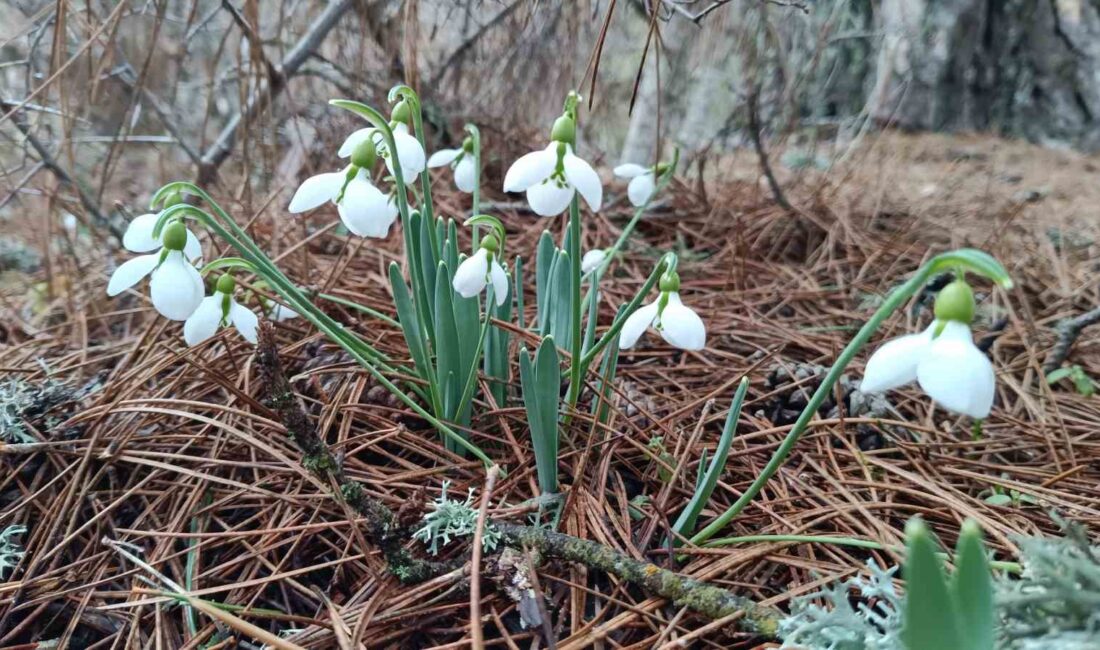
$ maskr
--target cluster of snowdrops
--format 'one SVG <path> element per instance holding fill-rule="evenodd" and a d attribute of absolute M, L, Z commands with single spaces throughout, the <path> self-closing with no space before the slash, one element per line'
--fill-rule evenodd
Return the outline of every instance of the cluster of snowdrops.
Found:
<path fill-rule="evenodd" d="M 134 218 L 124 236 L 124 248 L 141 255 L 120 265 L 110 278 L 107 294 L 115 296 L 148 278 L 152 306 L 167 319 L 183 322 L 183 335 L 188 345 L 199 345 L 230 324 L 249 342 L 257 341 L 258 315 L 247 305 L 253 303 L 265 317 L 278 322 L 310 312 L 309 320 L 345 346 L 349 334 L 304 300 L 305 293 L 291 285 L 263 253 L 206 194 L 186 183 L 166 185 L 154 198 L 153 212 Z M 450 167 L 457 189 L 474 195 L 472 215 L 466 222 L 475 232 L 471 253 L 461 255 L 448 275 L 452 292 L 465 299 L 484 297 L 483 339 L 493 307 L 524 305 L 511 286 L 521 261 L 510 272 L 505 258 L 506 230 L 498 219 L 480 213 L 478 202 L 480 179 L 480 141 L 468 136 L 459 148 L 439 150 L 427 157 L 416 95 L 406 89 L 390 97 L 393 104 L 388 117 L 355 101 L 335 100 L 331 103 L 366 117 L 371 125 L 350 134 L 336 153 L 343 168 L 307 178 L 293 195 L 287 211 L 300 214 L 332 203 L 351 236 L 386 238 L 398 217 L 432 223 L 430 168 Z M 571 92 L 561 116 L 552 125 L 549 144 L 512 162 L 502 183 L 504 192 L 524 192 L 532 213 L 549 219 L 570 211 L 569 236 L 558 251 L 568 268 L 561 276 L 573 284 L 562 313 L 573 312 L 572 343 L 558 342 L 577 359 L 604 349 L 631 349 L 647 329 L 655 330 L 671 345 L 690 352 L 704 349 L 707 329 L 699 315 L 681 300 L 676 257 L 667 253 L 635 299 L 622 306 L 605 334 L 614 334 L 614 346 L 582 340 L 582 334 L 580 311 L 582 278 L 595 293 L 607 267 L 615 262 L 635 223 L 675 171 L 675 161 L 649 165 L 623 164 L 612 170 L 615 176 L 628 180 L 627 197 L 637 212 L 618 241 L 578 254 L 583 233 L 580 200 L 595 214 L 604 205 L 601 175 L 577 153 L 577 95 Z M 933 400 L 949 410 L 981 419 L 988 415 L 994 399 L 994 371 L 989 359 L 974 344 L 970 328 L 976 301 L 964 274 L 974 271 L 1007 286 L 1010 282 L 1000 265 L 975 250 L 945 256 L 925 273 L 953 271 L 956 278 L 937 294 L 934 321 L 921 332 L 887 341 L 869 359 L 861 388 L 866 392 L 886 391 L 916 381 Z M 208 261 L 204 266 L 201 240 L 188 228 L 188 219 L 197 219 L 240 251 L 243 257 Z M 414 276 L 412 311 L 398 312 L 404 328 L 409 320 L 429 318 L 442 299 L 437 295 L 420 296 Z M 407 266 L 425 274 L 414 254 L 424 255 L 415 235 L 406 233 Z M 261 277 L 249 285 L 271 290 L 239 294 L 234 271 Z M 224 220 L 188 205 L 197 192 Z M 446 261 L 445 248 L 435 241 L 436 261 Z M 424 242 L 431 241 L 436 229 L 425 226 Z M 644 294 L 657 288 L 657 297 L 646 304 Z M 458 411 L 440 407 L 437 411 L 453 418 Z M 889 315 L 883 311 L 866 336 Z M 459 389 L 455 395 L 468 401 L 472 394 Z M 364 363 L 379 360 L 364 352 Z"/>

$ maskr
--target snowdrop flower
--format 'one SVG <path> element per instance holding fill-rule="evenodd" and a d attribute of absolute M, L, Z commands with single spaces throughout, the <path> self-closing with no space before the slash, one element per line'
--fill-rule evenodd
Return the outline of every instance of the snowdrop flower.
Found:
<path fill-rule="evenodd" d="M 416 182 L 419 174 L 425 170 L 425 152 L 418 139 L 409 132 L 408 122 L 411 115 L 409 107 L 405 100 L 400 100 L 391 113 L 391 128 L 404 183 L 410 185 Z M 350 157 L 357 147 L 365 142 L 371 142 L 377 154 L 383 158 L 390 174 L 394 175 L 393 157 L 388 151 L 382 132 L 372 126 L 354 132 L 347 138 L 338 151 L 338 155 L 342 158 Z"/>
<path fill-rule="evenodd" d="M 628 197 L 632 205 L 640 207 L 650 200 L 656 188 L 656 180 L 658 173 L 663 173 L 659 166 L 647 168 L 637 164 L 627 163 L 615 167 L 613 171 L 614 175 L 621 178 L 631 179 L 628 185 Z"/>
<path fill-rule="evenodd" d="M 581 195 L 592 211 L 598 211 L 602 201 L 602 185 L 599 177 L 591 165 L 574 154 L 572 144 L 575 139 L 575 121 L 567 114 L 556 119 L 552 131 L 552 142 L 545 149 L 526 154 L 514 162 L 506 173 L 503 189 L 507 192 L 525 192 L 532 211 L 543 217 L 555 216 L 563 212 L 569 205 L 577 192 Z"/>
<path fill-rule="evenodd" d="M 398 211 L 392 200 L 371 182 L 369 172 L 376 160 L 374 145 L 368 140 L 363 140 L 351 154 L 351 164 L 344 171 L 319 174 L 304 181 L 293 197 L 287 209 L 292 213 L 299 213 L 316 208 L 328 201 L 335 203 L 341 220 L 350 232 L 359 236 L 381 238 L 387 236 L 390 227 L 396 219 Z"/>
<path fill-rule="evenodd" d="M 212 337 L 223 324 L 232 324 L 244 338 L 251 343 L 256 344 L 257 338 L 258 318 L 252 311 L 239 304 L 234 298 L 235 280 L 230 274 L 224 274 L 218 280 L 214 294 L 203 299 L 198 307 L 184 324 L 184 338 L 189 346 L 195 346 Z"/>
<path fill-rule="evenodd" d="M 123 236 L 123 245 L 128 251 L 139 253 L 148 253 L 162 248 L 164 236 L 168 229 L 163 227 L 161 239 L 154 237 L 153 232 L 160 215 L 156 213 L 148 213 L 135 217 L 129 224 Z M 203 256 L 199 240 L 190 230 L 185 227 L 186 239 L 183 251 L 187 260 L 193 262 Z M 174 201 L 170 200 L 166 202 L 165 207 L 175 204 L 178 200 Z"/>
<path fill-rule="evenodd" d="M 974 296 L 968 284 L 960 279 L 946 286 L 937 297 L 935 307 L 936 320 L 923 332 L 892 339 L 877 349 L 868 361 L 860 389 L 864 393 L 881 392 L 903 386 L 916 380 L 923 391 L 937 403 L 951 411 L 982 420 L 990 413 L 995 393 L 995 377 L 991 362 L 974 344 L 969 324 L 974 314 Z"/>
<path fill-rule="evenodd" d="M 287 306 L 277 303 L 271 303 L 271 305 L 267 311 L 267 317 L 274 322 L 283 322 L 300 317 L 300 315 L 296 311 Z"/>
<path fill-rule="evenodd" d="M 139 256 L 124 263 L 115 270 L 108 283 L 107 294 L 112 297 L 133 286 L 147 276 L 151 276 L 150 293 L 154 308 L 166 318 L 179 321 L 186 320 L 196 309 L 203 298 L 205 291 L 201 276 L 189 261 L 185 252 L 189 233 L 181 221 L 175 221 L 165 226 L 162 238 L 162 249 L 156 253 Z"/>
<path fill-rule="evenodd" d="M 460 191 L 470 193 L 474 192 L 476 181 L 476 163 L 472 152 L 473 144 L 472 138 L 466 138 L 461 149 L 443 149 L 436 152 L 427 160 L 427 168 L 434 168 L 449 165 L 453 166 L 455 184 Z"/>
<path fill-rule="evenodd" d="M 453 288 L 464 298 L 476 297 L 491 281 L 497 307 L 504 304 L 508 298 L 509 286 L 508 278 L 505 271 L 498 261 L 499 243 L 494 233 L 484 237 L 477 252 L 461 262 L 454 275 Z"/>
<path fill-rule="evenodd" d="M 607 256 L 606 250 L 602 249 L 594 249 L 586 252 L 583 256 L 581 262 L 581 271 L 586 274 L 590 273 L 597 269 L 603 263 Z"/>
<path fill-rule="evenodd" d="M 627 318 L 621 330 L 619 344 L 621 349 L 631 349 L 650 325 L 658 331 L 667 342 L 677 348 L 692 351 L 703 350 L 706 342 L 706 332 L 705 325 L 695 311 L 684 305 L 679 296 L 679 275 L 672 271 L 661 278 L 660 285 L 661 294 L 658 299 L 638 309 Z"/>

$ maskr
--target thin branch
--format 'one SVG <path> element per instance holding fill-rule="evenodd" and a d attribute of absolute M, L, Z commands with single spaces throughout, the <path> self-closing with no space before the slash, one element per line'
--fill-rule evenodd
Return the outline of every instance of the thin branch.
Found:
<path fill-rule="evenodd" d="M 340 19 L 352 6 L 352 0 L 331 0 L 325 9 L 311 25 L 305 34 L 291 50 L 281 64 L 269 73 L 269 83 L 259 85 L 249 98 L 243 110 L 228 122 L 219 135 L 202 156 L 197 181 L 200 186 L 211 182 L 215 177 L 218 169 L 231 153 L 241 126 L 251 124 L 267 107 L 273 99 L 285 89 L 288 79 L 293 76 L 334 27 Z"/>
<path fill-rule="evenodd" d="M 26 121 L 20 108 L 21 104 L 17 104 L 4 100 L 0 100 L 0 104 L 5 110 L 10 109 L 14 124 L 37 154 L 42 165 L 51 171 L 58 180 L 72 187 L 77 193 L 81 203 L 96 225 L 105 228 L 121 243 L 123 235 L 123 230 L 103 213 L 95 200 L 83 186 L 73 178 L 39 139 L 34 135 Z"/>
<path fill-rule="evenodd" d="M 787 211 L 794 212 L 794 208 L 787 199 L 774 175 L 762 138 L 762 126 L 760 122 L 758 110 L 758 88 L 752 87 L 747 98 L 748 122 L 749 132 L 757 155 L 762 172 L 767 180 L 769 187 L 776 202 Z"/>
<path fill-rule="evenodd" d="M 1071 348 L 1085 328 L 1100 322 L 1100 306 L 1090 311 L 1071 319 L 1064 320 L 1057 326 L 1058 338 L 1043 366 L 1044 374 L 1048 374 L 1061 366 L 1068 356 Z"/>

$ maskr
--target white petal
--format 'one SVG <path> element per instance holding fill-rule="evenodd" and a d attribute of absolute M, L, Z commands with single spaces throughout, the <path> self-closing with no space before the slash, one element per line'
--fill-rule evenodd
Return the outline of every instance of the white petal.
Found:
<path fill-rule="evenodd" d="M 533 211 L 537 214 L 544 217 L 550 217 L 558 215 L 567 209 L 575 193 L 574 188 L 567 186 L 561 187 L 556 179 L 550 179 L 544 182 L 534 185 L 527 189 L 526 196 Z"/>
<path fill-rule="evenodd" d="M 123 246 L 128 250 L 133 252 L 144 253 L 160 249 L 162 246 L 161 241 L 153 236 L 153 231 L 159 216 L 158 214 L 149 213 L 133 218 L 123 236 Z"/>
<path fill-rule="evenodd" d="M 418 176 L 425 168 L 425 153 L 418 140 L 401 127 L 405 125 L 399 125 L 393 132 L 399 161 L 400 160 L 403 179 L 406 185 L 410 185 L 416 181 Z M 387 167 L 393 175 L 392 155 L 385 158 Z"/>
<path fill-rule="evenodd" d="M 581 269 L 583 273 L 590 273 L 600 266 L 606 258 L 606 251 L 603 249 L 593 249 L 585 253 L 582 258 L 581 265 Z"/>
<path fill-rule="evenodd" d="M 937 323 L 933 323 L 929 328 L 920 333 L 903 336 L 888 341 L 875 351 L 867 362 L 864 374 L 859 390 L 864 393 L 876 393 L 900 387 L 917 379 L 917 365 L 926 352 L 931 339 L 931 334 Z"/>
<path fill-rule="evenodd" d="M 252 344 L 257 344 L 258 317 L 252 311 L 238 303 L 235 299 L 231 299 L 229 314 L 229 320 L 243 337 Z"/>
<path fill-rule="evenodd" d="M 524 191 L 548 178 L 554 172 L 557 162 L 557 148 L 558 144 L 554 142 L 546 149 L 526 154 L 514 162 L 508 170 L 504 179 L 503 188 L 504 192 L 517 192 Z"/>
<path fill-rule="evenodd" d="M 476 185 L 476 168 L 472 155 L 465 155 L 456 165 L 454 171 L 454 176 L 456 185 L 459 190 L 466 193 L 472 193 Z"/>
<path fill-rule="evenodd" d="M 490 273 L 496 304 L 498 307 L 504 304 L 508 300 L 509 286 L 508 277 L 502 266 L 494 259 L 491 264 Z"/>
<path fill-rule="evenodd" d="M 582 196 L 593 212 L 599 211 L 602 200 L 602 183 L 599 176 L 589 163 L 572 153 L 571 149 L 567 149 L 563 162 L 564 172 L 567 180 Z"/>
<path fill-rule="evenodd" d="M 660 330 L 663 338 L 672 345 L 681 349 L 695 351 L 704 349 L 706 340 L 706 332 L 704 323 L 695 311 L 682 304 L 677 292 L 670 292 L 668 303 L 660 317 Z"/>
<path fill-rule="evenodd" d="M 369 127 L 357 130 L 348 136 L 338 151 L 339 158 L 345 158 L 349 157 L 357 146 L 363 142 L 369 140 L 374 129 L 373 127 Z"/>
<path fill-rule="evenodd" d="M 995 394 L 995 379 L 993 367 L 988 358 L 974 345 L 969 327 L 961 322 L 948 321 L 942 333 L 930 343 L 917 368 L 917 379 L 922 389 L 936 402 L 949 410 L 978 419 L 985 418 L 990 412 Z"/>
<path fill-rule="evenodd" d="M 151 273 L 150 292 L 153 304 L 157 311 L 170 320 L 184 321 L 191 315 L 203 300 L 204 289 L 201 277 L 191 264 L 185 260 L 181 251 L 170 251 L 163 263 Z"/>
<path fill-rule="evenodd" d="M 627 318 L 620 332 L 620 336 L 619 345 L 620 349 L 629 349 L 634 346 L 640 337 L 653 322 L 657 315 L 658 307 L 658 303 L 654 301 L 638 309 Z"/>
<path fill-rule="evenodd" d="M 628 186 L 628 197 L 633 206 L 639 207 L 645 204 L 652 196 L 655 189 L 655 181 L 653 173 L 645 173 L 632 179 Z"/>
<path fill-rule="evenodd" d="M 427 167 L 434 168 L 448 165 L 458 158 L 463 153 L 463 149 L 443 149 L 436 152 L 431 155 L 427 162 Z"/>
<path fill-rule="evenodd" d="M 648 169 L 640 165 L 632 163 L 626 163 L 615 167 L 613 170 L 614 175 L 621 178 L 633 178 L 646 173 Z"/>
<path fill-rule="evenodd" d="M 136 284 L 156 268 L 160 255 L 154 254 L 140 256 L 127 261 L 118 267 L 111 276 L 107 289 L 107 294 L 113 297 Z"/>
<path fill-rule="evenodd" d="M 203 299 L 193 313 L 185 321 L 183 330 L 185 342 L 190 346 L 194 346 L 210 338 L 217 332 L 222 320 L 222 302 L 225 295 L 219 292 L 214 292 L 214 294 Z"/>
<path fill-rule="evenodd" d="M 196 235 L 188 229 L 184 250 L 183 251 L 186 259 L 192 262 L 202 257 L 202 250 L 201 245 Z"/>
<path fill-rule="evenodd" d="M 385 237 L 397 215 L 397 209 L 385 194 L 384 194 L 370 182 L 365 171 L 360 170 L 358 176 L 349 183 L 342 199 L 338 206 L 338 211 L 342 221 L 349 231 L 359 236 L 381 238 Z"/>
<path fill-rule="evenodd" d="M 489 272 L 488 251 L 480 247 L 473 256 L 467 258 L 461 262 L 455 273 L 452 285 L 455 291 L 465 298 L 470 298 L 477 295 L 486 285 Z"/>
<path fill-rule="evenodd" d="M 299 314 L 294 310 L 287 306 L 280 304 L 275 304 L 271 308 L 268 314 L 269 319 L 275 322 L 282 322 L 299 317 Z"/>
<path fill-rule="evenodd" d="M 288 207 L 288 211 L 292 213 L 298 213 L 313 209 L 335 198 L 343 185 L 345 172 L 332 172 L 313 176 L 304 181 L 295 193 Z"/>

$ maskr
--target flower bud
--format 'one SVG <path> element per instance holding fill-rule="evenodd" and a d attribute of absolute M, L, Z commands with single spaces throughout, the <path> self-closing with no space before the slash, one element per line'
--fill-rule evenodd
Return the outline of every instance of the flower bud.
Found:
<path fill-rule="evenodd" d="M 495 234 L 489 233 L 483 237 L 480 243 L 480 247 L 496 254 L 499 250 L 499 242 Z"/>
<path fill-rule="evenodd" d="M 565 114 L 556 119 L 553 125 L 551 135 L 552 140 L 569 144 L 574 144 L 576 133 L 576 128 L 574 120 Z"/>
<path fill-rule="evenodd" d="M 220 276 L 216 284 L 216 291 L 220 292 L 226 295 L 232 295 L 235 290 L 236 282 L 235 284 L 235 279 L 230 273 L 226 273 Z"/>
<path fill-rule="evenodd" d="M 472 153 L 474 146 L 474 142 L 472 137 L 466 137 L 462 144 L 462 150 L 467 153 Z"/>
<path fill-rule="evenodd" d="M 370 137 L 357 145 L 353 150 L 351 156 L 351 161 L 353 165 L 364 169 L 371 170 L 376 162 L 376 148 L 374 143 Z"/>
<path fill-rule="evenodd" d="M 406 100 L 402 99 L 396 104 L 394 106 L 391 112 L 391 121 L 408 125 L 411 117 L 412 117 L 411 108 Z"/>
<path fill-rule="evenodd" d="M 680 288 L 680 280 L 678 274 L 674 271 L 663 274 L 659 282 L 659 289 L 662 293 L 673 292 L 678 292 Z"/>
<path fill-rule="evenodd" d="M 952 282 L 942 289 L 936 297 L 934 308 L 935 317 L 939 320 L 946 321 L 952 320 L 968 324 L 972 322 L 975 310 L 975 303 L 972 289 L 966 281 L 960 278 Z"/>
<path fill-rule="evenodd" d="M 162 235 L 162 241 L 164 249 L 181 251 L 185 248 L 187 240 L 187 229 L 181 221 L 175 220 L 165 226 Z"/>

